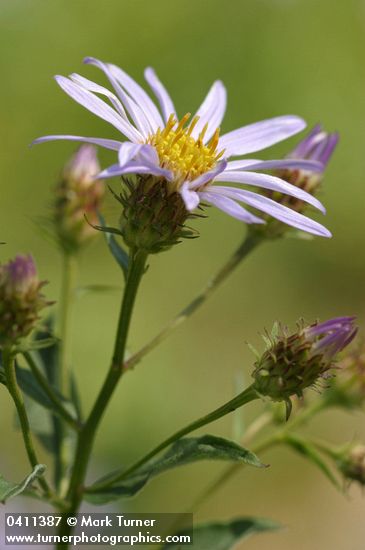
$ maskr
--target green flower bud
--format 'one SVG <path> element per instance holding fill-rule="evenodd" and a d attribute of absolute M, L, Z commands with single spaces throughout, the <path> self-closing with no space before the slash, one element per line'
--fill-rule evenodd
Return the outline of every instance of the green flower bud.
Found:
<path fill-rule="evenodd" d="M 31 332 L 39 318 L 39 312 L 45 307 L 50 304 L 40 292 L 41 288 L 46 284 L 44 281 L 39 281 L 35 265 L 31 256 L 18 255 L 14 260 L 10 261 L 6 264 L 0 264 L 0 347 L 7 347 L 17 344 L 19 340 L 27 336 Z"/>
<path fill-rule="evenodd" d="M 339 364 L 340 375 L 332 380 L 330 386 L 326 392 L 325 397 L 330 405 L 344 408 L 349 410 L 363 407 L 365 403 L 365 350 L 363 347 L 355 350 L 344 357 Z"/>
<path fill-rule="evenodd" d="M 184 225 L 188 218 L 200 217 L 196 214 L 192 214 L 187 211 L 181 196 L 178 192 L 171 192 L 168 188 L 167 182 L 163 179 L 148 175 L 140 175 L 133 181 L 124 177 L 125 190 L 120 196 L 116 196 L 117 200 L 123 205 L 123 211 L 120 218 L 120 232 L 127 246 L 131 249 L 143 250 L 149 254 L 165 251 L 185 238 L 196 238 L 198 233 Z"/>
<path fill-rule="evenodd" d="M 340 455 L 337 459 L 337 464 L 341 472 L 344 476 L 349 482 L 354 481 L 358 482 L 360 485 L 365 486 L 365 445 L 360 444 L 356 444 L 346 451 Z"/>
<path fill-rule="evenodd" d="M 53 221 L 58 241 L 62 249 L 67 253 L 75 253 L 83 246 L 93 239 L 97 234 L 91 225 L 98 223 L 98 214 L 105 192 L 105 186 L 103 181 L 94 179 L 100 170 L 95 148 L 91 145 L 82 145 L 64 168 L 60 181 L 56 188 L 56 198 L 53 211 Z"/>
<path fill-rule="evenodd" d="M 336 356 L 355 336 L 354 317 L 343 317 L 330 320 L 324 323 L 303 327 L 299 326 L 297 331 L 290 335 L 286 329 L 275 326 L 271 334 L 266 340 L 268 348 L 255 364 L 253 375 L 255 388 L 258 393 L 269 398 L 274 401 L 285 401 L 287 405 L 287 417 L 290 413 L 291 407 L 290 398 L 295 395 L 301 396 L 306 388 L 316 385 L 321 378 L 326 378 Z"/>

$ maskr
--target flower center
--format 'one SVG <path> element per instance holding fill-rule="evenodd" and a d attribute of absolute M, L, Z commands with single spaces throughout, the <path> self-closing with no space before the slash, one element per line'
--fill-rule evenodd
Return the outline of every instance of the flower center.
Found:
<path fill-rule="evenodd" d="M 155 134 L 149 136 L 147 142 L 155 147 L 159 157 L 161 167 L 171 170 L 175 176 L 174 181 L 177 190 L 185 180 L 191 181 L 195 179 L 213 168 L 224 153 L 224 150 L 218 153 L 217 149 L 219 138 L 219 127 L 211 138 L 206 144 L 202 143 L 209 124 L 206 124 L 196 139 L 191 136 L 192 132 L 200 117 L 196 116 L 192 119 L 191 124 L 185 125 L 191 116 L 188 112 L 179 122 L 173 114 L 170 116 L 164 129 L 159 128 Z"/>

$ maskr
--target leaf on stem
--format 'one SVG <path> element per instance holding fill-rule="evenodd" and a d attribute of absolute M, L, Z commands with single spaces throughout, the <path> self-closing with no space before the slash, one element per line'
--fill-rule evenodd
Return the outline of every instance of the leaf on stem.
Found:
<path fill-rule="evenodd" d="M 121 234 L 118 230 L 114 230 L 113 228 L 109 228 L 105 225 L 105 221 L 102 215 L 99 212 L 100 227 L 98 226 L 103 232 L 105 239 L 110 251 L 120 267 L 121 267 L 125 277 L 126 277 L 128 270 L 129 260 L 129 256 L 127 252 L 119 245 L 113 233 Z"/>
<path fill-rule="evenodd" d="M 43 475 L 46 469 L 46 465 L 39 464 L 34 467 L 32 472 L 22 481 L 20 483 L 16 483 L 10 482 L 4 479 L 4 477 L 0 475 L 0 502 L 4 503 L 8 500 L 22 493 L 29 488 L 34 481 L 38 478 Z"/>
<path fill-rule="evenodd" d="M 57 338 L 53 337 L 48 337 L 50 338 L 45 338 L 37 340 L 33 340 L 29 342 L 25 342 L 25 343 L 18 346 L 16 350 L 18 353 L 22 353 L 30 351 L 41 350 L 43 349 L 52 347 L 56 345 L 59 341 Z"/>
<path fill-rule="evenodd" d="M 190 535 L 194 544 L 187 546 L 192 550 L 229 550 L 236 546 L 238 543 L 252 535 L 280 529 L 280 525 L 272 520 L 247 517 L 249 518 L 239 518 L 226 522 L 214 522 L 195 526 L 193 530 L 183 530 L 176 534 L 181 535 Z M 169 543 L 163 546 L 162 550 L 177 550 L 183 547 L 178 543 Z"/>
<path fill-rule="evenodd" d="M 298 453 L 306 458 L 320 469 L 324 474 L 336 488 L 342 491 L 342 487 L 327 464 L 322 456 L 317 450 L 314 445 L 309 442 L 302 439 L 295 435 L 291 434 L 286 434 L 282 441 Z"/>
<path fill-rule="evenodd" d="M 38 356 L 42 364 L 44 372 L 49 382 L 53 385 L 55 384 L 57 376 L 57 365 L 60 340 L 58 339 L 54 339 L 53 344 L 49 346 L 42 346 L 38 347 Z M 53 336 L 55 320 L 53 315 L 46 320 L 45 326 L 43 329 L 36 332 L 34 340 L 37 342 L 41 342 L 49 340 L 49 338 Z"/>
<path fill-rule="evenodd" d="M 89 488 L 85 495 L 85 499 L 95 504 L 102 504 L 120 498 L 133 496 L 141 490 L 150 479 L 164 472 L 176 467 L 203 460 L 223 460 L 236 462 L 257 467 L 265 467 L 254 453 L 231 441 L 210 435 L 206 435 L 198 438 L 184 438 L 175 442 L 168 451 L 159 458 L 151 461 L 122 481 L 111 482 L 118 474 L 122 475 L 122 470 L 115 472 L 103 478 Z"/>

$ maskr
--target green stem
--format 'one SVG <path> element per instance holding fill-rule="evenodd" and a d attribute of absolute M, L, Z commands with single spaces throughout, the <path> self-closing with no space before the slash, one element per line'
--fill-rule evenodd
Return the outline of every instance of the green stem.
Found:
<path fill-rule="evenodd" d="M 70 392 L 70 379 L 71 357 L 70 349 L 71 321 L 74 286 L 76 267 L 76 259 L 73 254 L 63 251 L 62 260 L 62 271 L 61 290 L 59 304 L 59 309 L 58 330 L 60 341 L 58 360 L 58 366 L 55 376 L 55 386 L 63 396 L 68 397 Z M 65 473 L 69 452 L 66 439 L 66 429 L 62 421 L 57 415 L 53 417 L 55 445 L 57 450 L 54 461 L 54 478 L 56 488 L 63 494 L 65 490 Z"/>
<path fill-rule="evenodd" d="M 196 420 L 187 426 L 181 429 L 165 440 L 125 471 L 110 477 L 107 482 L 99 485 L 94 485 L 91 492 L 97 492 L 107 487 L 128 477 L 152 459 L 156 455 L 176 441 L 199 428 L 217 420 L 222 417 L 232 412 L 238 408 L 258 398 L 259 397 L 253 386 L 249 386 L 246 390 L 222 406 L 216 409 L 212 412 Z"/>
<path fill-rule="evenodd" d="M 73 514 L 77 513 L 83 494 L 85 477 L 97 429 L 109 402 L 116 388 L 118 382 L 123 372 L 122 366 L 124 359 L 127 338 L 134 304 L 138 288 L 145 269 L 147 257 L 146 253 L 138 251 L 131 258 L 127 278 L 125 290 L 122 302 L 118 325 L 112 362 L 104 383 L 101 389 L 97 399 L 86 422 L 79 435 L 75 461 L 71 476 L 67 499 L 71 503 L 68 513 Z M 67 526 L 62 534 L 67 534 Z"/>
<path fill-rule="evenodd" d="M 62 260 L 62 275 L 59 320 L 59 336 L 61 340 L 60 348 L 59 363 L 58 387 L 63 395 L 67 397 L 70 390 L 70 364 L 71 366 L 70 349 L 71 319 L 71 314 L 73 299 L 74 284 L 76 267 L 76 262 L 75 257 L 71 254 L 64 252 Z"/>
<path fill-rule="evenodd" d="M 15 357 L 11 350 L 5 348 L 2 353 L 7 386 L 9 392 L 14 402 L 18 415 L 24 442 L 29 461 L 33 469 L 40 463 L 37 457 L 34 445 L 24 401 L 23 396 L 18 385 L 15 367 Z M 50 494 L 50 490 L 46 480 L 41 476 L 38 481 L 46 496 Z"/>
<path fill-rule="evenodd" d="M 23 355 L 26 360 L 29 367 L 31 371 L 39 385 L 52 403 L 54 407 L 54 411 L 64 420 L 68 423 L 70 427 L 77 431 L 80 429 L 80 425 L 77 420 L 75 420 L 65 408 L 63 405 L 61 400 L 54 390 L 49 384 L 46 378 L 41 371 L 36 362 L 33 356 L 30 352 L 24 352 Z"/>
<path fill-rule="evenodd" d="M 262 236 L 250 231 L 243 242 L 225 264 L 208 283 L 198 296 L 193 299 L 184 309 L 149 342 L 127 360 L 124 365 L 125 370 L 132 368 L 147 354 L 160 344 L 164 340 L 178 327 L 185 321 L 208 300 L 208 299 L 220 286 L 228 277 L 248 254 L 258 246 L 262 241 Z"/>

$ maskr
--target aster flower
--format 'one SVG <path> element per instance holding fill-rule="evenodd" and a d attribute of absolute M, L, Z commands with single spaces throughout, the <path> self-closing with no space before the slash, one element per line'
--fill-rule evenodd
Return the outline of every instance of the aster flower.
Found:
<path fill-rule="evenodd" d="M 267 349 L 255 364 L 255 369 L 253 373 L 255 387 L 259 394 L 268 397 L 274 401 L 285 401 L 287 405 L 287 416 L 289 416 L 291 408 L 290 398 L 294 395 L 300 396 L 307 387 L 315 386 L 320 379 L 326 378 L 329 370 L 333 367 L 336 356 L 341 351 L 352 341 L 358 331 L 354 324 L 355 317 L 338 317 L 319 324 L 315 324 L 305 327 L 299 326 L 295 333 L 291 334 L 285 329 L 275 326 L 271 334 L 266 337 Z"/>
<path fill-rule="evenodd" d="M 55 190 L 56 198 L 53 211 L 53 221 L 59 244 L 66 253 L 74 253 L 81 247 L 95 237 L 96 233 L 90 224 L 98 224 L 98 213 L 105 191 L 103 180 L 96 180 L 95 176 L 100 172 L 100 168 L 95 147 L 89 144 L 83 144 L 71 158 L 64 168 L 59 182 Z"/>
<path fill-rule="evenodd" d="M 62 89 L 76 101 L 101 118 L 107 121 L 125 136 L 128 141 L 67 135 L 55 135 L 39 138 L 35 143 L 63 139 L 92 143 L 118 152 L 118 162 L 100 173 L 100 177 L 106 178 L 128 174 L 151 174 L 165 183 L 170 193 L 179 192 L 187 211 L 192 212 L 201 202 L 211 204 L 243 222 L 261 224 L 266 222 L 238 203 L 249 205 L 250 209 L 259 210 L 287 224 L 316 235 L 330 237 L 329 231 L 318 223 L 267 197 L 239 187 L 216 185 L 225 182 L 262 188 L 289 195 L 308 203 L 324 212 L 322 204 L 313 196 L 275 176 L 258 172 L 262 170 L 293 168 L 322 171 L 322 164 L 316 160 L 304 160 L 288 159 L 277 161 L 265 161 L 248 159 L 234 160 L 228 159 L 262 150 L 299 132 L 305 127 L 304 121 L 296 116 L 283 116 L 248 125 L 220 136 L 219 129 L 226 109 L 226 91 L 222 82 L 215 81 L 195 116 L 191 118 L 189 113 L 179 119 L 172 101 L 167 91 L 151 67 L 145 70 L 145 77 L 159 103 L 160 111 L 143 88 L 121 69 L 93 58 L 86 58 L 85 63 L 97 66 L 103 71 L 113 87 L 115 93 L 77 74 L 73 74 L 68 78 L 57 75 L 56 80 Z M 104 96 L 111 104 L 100 99 L 98 95 Z"/>
<path fill-rule="evenodd" d="M 14 259 L 5 264 L 0 264 L 0 346 L 7 346 L 15 344 L 22 338 L 26 337 L 34 327 L 36 322 L 39 318 L 39 311 L 49 304 L 41 293 L 41 289 L 46 282 L 39 281 L 35 264 L 31 255 L 19 255 Z"/>

